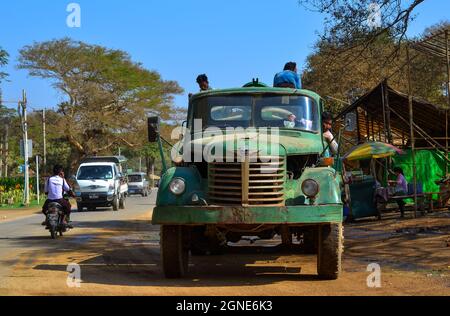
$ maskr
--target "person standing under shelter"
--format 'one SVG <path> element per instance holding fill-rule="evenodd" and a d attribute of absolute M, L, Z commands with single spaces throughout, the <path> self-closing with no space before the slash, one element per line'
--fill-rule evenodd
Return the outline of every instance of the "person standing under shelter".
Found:
<path fill-rule="evenodd" d="M 294 62 L 288 62 L 285 66 L 283 71 L 276 74 L 274 80 L 274 87 L 283 88 L 301 89 L 300 76 L 298 75 L 297 64 Z"/>
<path fill-rule="evenodd" d="M 389 181 L 395 185 L 394 196 L 404 196 L 408 195 L 408 183 L 404 175 L 403 169 L 399 167 L 392 169 L 397 177 L 398 178 L 394 181 Z M 406 204 L 404 200 L 402 199 L 396 201 L 399 207 L 401 214 L 401 218 L 404 218 L 404 212 L 405 212 L 404 208 Z"/>

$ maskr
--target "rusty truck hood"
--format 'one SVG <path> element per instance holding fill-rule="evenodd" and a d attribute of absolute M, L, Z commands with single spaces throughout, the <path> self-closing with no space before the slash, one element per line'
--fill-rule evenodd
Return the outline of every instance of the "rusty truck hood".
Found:
<path fill-rule="evenodd" d="M 280 130 L 279 134 L 271 137 L 268 133 L 258 133 L 250 134 L 242 132 L 237 132 L 225 135 L 206 135 L 196 134 L 192 135 L 192 140 L 187 140 L 184 145 L 191 146 L 193 154 L 200 150 L 204 153 L 205 147 L 214 148 L 215 151 L 220 150 L 224 153 L 232 151 L 239 151 L 245 149 L 251 151 L 257 151 L 263 154 L 273 154 L 278 150 L 279 155 L 291 155 L 314 154 L 320 154 L 324 148 L 321 135 L 317 133 L 305 132 L 297 130 Z"/>

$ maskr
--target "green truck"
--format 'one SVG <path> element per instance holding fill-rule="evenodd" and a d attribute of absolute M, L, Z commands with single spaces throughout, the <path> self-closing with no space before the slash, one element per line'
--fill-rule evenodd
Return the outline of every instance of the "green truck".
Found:
<path fill-rule="evenodd" d="M 299 246 L 317 253 L 317 274 L 324 279 L 337 279 L 341 270 L 341 258 L 343 250 L 343 229 L 342 176 L 332 165 L 333 158 L 327 158 L 327 144 L 323 138 L 321 117 L 324 102 L 320 96 L 312 91 L 283 88 L 272 88 L 254 80 L 241 88 L 205 91 L 192 96 L 189 101 L 188 118 L 180 141 L 172 150 L 173 167 L 165 169 L 161 179 L 152 221 L 154 225 L 161 225 L 161 251 L 163 272 L 167 278 L 181 278 L 187 274 L 190 255 L 220 254 L 229 243 L 237 243 L 244 237 L 254 236 L 261 239 L 272 239 L 280 235 L 284 248 L 299 253 Z M 149 141 L 159 143 L 161 156 L 165 160 L 158 118 L 149 118 Z"/>

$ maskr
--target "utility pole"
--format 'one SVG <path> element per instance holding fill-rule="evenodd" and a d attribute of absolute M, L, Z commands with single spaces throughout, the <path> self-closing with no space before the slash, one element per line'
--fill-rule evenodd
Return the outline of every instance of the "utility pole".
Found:
<path fill-rule="evenodd" d="M 0 179 L 3 175 L 3 163 L 5 154 L 4 151 L 4 144 L 5 142 L 3 138 L 4 136 L 4 131 L 0 129 L 0 133 L 2 133 L 0 139 Z M 0 111 L 1 111 L 3 106 L 2 99 L 2 91 L 0 87 Z M 6 123 L 5 126 L 7 125 Z"/>
<path fill-rule="evenodd" d="M 27 114 L 27 100 L 25 90 L 23 90 L 22 95 L 22 101 L 19 101 L 18 106 L 18 110 L 21 121 L 22 128 L 23 134 L 23 140 L 24 164 L 24 200 L 23 204 L 27 207 L 30 203 L 29 184 L 29 165 L 28 158 L 29 160 L 28 153 L 28 137 Z"/>
<path fill-rule="evenodd" d="M 47 156 L 46 137 L 46 110 L 44 107 L 43 112 L 42 118 L 43 126 L 43 165 L 44 175 L 46 175 L 47 169 Z"/>
<path fill-rule="evenodd" d="M 4 177 L 7 178 L 8 176 L 8 166 L 9 148 L 9 134 L 10 120 L 8 117 L 5 126 L 5 131 L 4 154 Z"/>
<path fill-rule="evenodd" d="M 40 199 L 39 176 L 39 157 L 40 156 L 36 155 L 36 183 L 37 201 L 39 205 L 40 203 Z"/>

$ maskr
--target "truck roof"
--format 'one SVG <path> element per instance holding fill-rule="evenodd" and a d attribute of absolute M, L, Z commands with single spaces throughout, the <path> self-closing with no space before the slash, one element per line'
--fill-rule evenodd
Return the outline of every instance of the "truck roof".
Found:
<path fill-rule="evenodd" d="M 118 164 L 126 162 L 128 160 L 123 156 L 96 156 L 94 157 L 87 157 L 81 160 L 80 164 L 89 163 L 94 163 L 105 162 Z"/>
<path fill-rule="evenodd" d="M 247 86 L 239 88 L 224 89 L 210 90 L 198 93 L 192 96 L 191 100 L 209 96 L 231 95 L 238 94 L 272 94 L 295 95 L 301 95 L 310 97 L 316 99 L 321 98 L 318 94 L 312 91 L 304 89 L 278 88 L 270 87 L 265 85 L 263 86 L 252 86 L 254 85 Z"/>
<path fill-rule="evenodd" d="M 80 167 L 85 166 L 97 166 L 101 165 L 108 166 L 112 166 L 116 165 L 116 164 L 112 162 L 108 162 L 101 161 L 97 162 L 88 162 L 82 163 L 81 162 Z"/>

